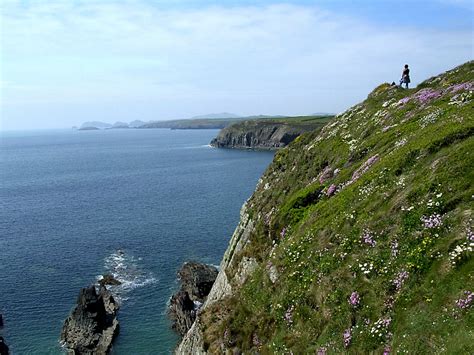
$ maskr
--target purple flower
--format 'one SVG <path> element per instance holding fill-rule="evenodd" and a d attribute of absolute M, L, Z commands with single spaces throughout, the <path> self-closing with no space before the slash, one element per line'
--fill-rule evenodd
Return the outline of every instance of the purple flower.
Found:
<path fill-rule="evenodd" d="M 326 192 L 326 194 L 328 197 L 333 195 L 335 192 L 337 187 L 335 186 L 337 185 L 331 184 Z"/>
<path fill-rule="evenodd" d="M 405 282 L 408 278 L 409 277 L 409 273 L 407 271 L 403 270 L 404 271 L 399 272 L 396 278 L 393 280 L 392 281 L 396 289 L 396 291 L 399 291 L 402 287 Z"/>
<path fill-rule="evenodd" d="M 353 291 L 350 296 L 348 301 L 350 305 L 354 306 L 352 307 L 357 307 L 360 303 L 360 296 L 358 292 L 357 291 Z"/>
<path fill-rule="evenodd" d="M 320 347 L 317 351 L 317 355 L 326 355 L 327 353 L 327 348 L 325 347 Z"/>
<path fill-rule="evenodd" d="M 391 351 L 391 348 L 388 346 L 387 345 L 384 349 L 383 355 L 390 355 Z"/>
<path fill-rule="evenodd" d="M 455 301 L 456 305 L 462 310 L 466 309 L 470 307 L 472 302 L 474 299 L 474 293 L 470 291 L 464 291 L 465 298 L 461 298 Z"/>
<path fill-rule="evenodd" d="M 451 93 L 455 93 L 459 91 L 466 90 L 471 90 L 474 88 L 474 84 L 471 82 L 466 82 L 464 83 L 453 85 L 447 88 L 447 91 Z"/>
<path fill-rule="evenodd" d="M 440 97 L 442 93 L 442 91 L 438 90 L 434 90 L 430 88 L 426 88 L 419 91 L 415 94 L 413 95 L 416 100 L 421 104 L 426 104 L 435 99 Z"/>
<path fill-rule="evenodd" d="M 330 168 L 332 167 L 327 166 L 322 172 L 319 177 L 319 181 L 321 185 L 322 184 L 329 179 L 333 177 L 333 170 Z"/>
<path fill-rule="evenodd" d="M 371 246 L 371 247 L 375 247 L 376 243 L 376 242 L 373 238 L 373 237 L 371 233 L 368 229 L 365 229 L 361 237 L 363 242 L 364 243 Z"/>
<path fill-rule="evenodd" d="M 406 103 L 410 101 L 411 97 L 409 96 L 404 98 L 403 98 L 399 100 L 397 104 L 398 106 L 402 106 L 406 104 Z"/>
<path fill-rule="evenodd" d="M 397 240 L 393 240 L 391 243 L 391 254 L 394 258 L 395 257 L 398 255 L 398 242 Z"/>
<path fill-rule="evenodd" d="M 252 337 L 252 342 L 255 347 L 260 348 L 262 344 L 256 333 L 254 333 Z"/>
<path fill-rule="evenodd" d="M 343 338 L 344 346 L 345 348 L 349 347 L 350 343 L 351 343 L 352 335 L 351 328 L 347 328 L 343 333 Z"/>
<path fill-rule="evenodd" d="M 293 324 L 293 315 L 294 307 L 292 304 L 287 310 L 285 313 L 284 318 L 287 324 L 290 326 Z"/>
<path fill-rule="evenodd" d="M 470 228 L 469 228 L 467 232 L 467 237 L 468 241 L 473 242 L 474 242 L 474 234 Z"/>
<path fill-rule="evenodd" d="M 369 168 L 379 160 L 379 158 L 378 154 L 376 154 L 368 159 L 367 161 L 362 164 L 362 166 L 357 169 L 353 174 L 351 180 L 347 183 L 349 184 L 354 182 L 360 178 L 365 172 L 369 170 Z"/>
<path fill-rule="evenodd" d="M 283 238 L 285 237 L 287 230 L 285 226 L 281 231 L 280 233 L 280 237 Z"/>
<path fill-rule="evenodd" d="M 435 228 L 439 228 L 442 224 L 442 219 L 440 215 L 436 213 L 435 213 L 430 216 L 427 217 L 423 215 L 420 219 L 423 223 L 425 228 L 431 229 Z"/>

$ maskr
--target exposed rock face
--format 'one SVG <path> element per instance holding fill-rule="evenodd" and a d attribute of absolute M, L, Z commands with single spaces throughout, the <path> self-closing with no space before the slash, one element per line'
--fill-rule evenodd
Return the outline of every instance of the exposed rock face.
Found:
<path fill-rule="evenodd" d="M 181 281 L 181 289 L 189 294 L 190 299 L 194 301 L 203 302 L 209 293 L 216 278 L 218 273 L 217 268 L 209 265 L 193 262 L 186 262 L 179 271 L 178 275 Z"/>
<path fill-rule="evenodd" d="M 63 326 L 61 336 L 61 340 L 70 353 L 77 354 L 107 354 L 110 350 L 114 338 L 117 334 L 119 329 L 119 325 L 116 317 L 118 306 L 109 291 L 102 285 L 98 294 L 94 285 L 81 290 L 77 300 L 77 305 L 66 320 Z"/>
<path fill-rule="evenodd" d="M 196 318 L 197 311 L 202 304 L 206 299 L 218 275 L 218 271 L 215 267 L 204 264 L 192 262 L 189 262 L 184 264 L 178 272 L 178 276 L 181 281 L 181 288 L 177 293 L 173 295 L 170 301 L 169 316 L 173 323 L 172 327 L 182 336 L 186 334 L 193 324 Z"/>
<path fill-rule="evenodd" d="M 6 344 L 3 337 L 0 336 L 0 355 L 8 355 L 9 353 L 9 348 Z"/>
<path fill-rule="evenodd" d="M 322 120 L 317 120 L 311 123 L 292 122 L 283 122 L 271 120 L 258 120 L 254 121 L 246 121 L 233 124 L 221 130 L 216 138 L 212 140 L 210 144 L 215 147 L 222 148 L 259 149 L 276 149 L 284 147 L 290 143 L 300 135 L 305 132 L 311 131 L 322 127 L 326 121 Z"/>
<path fill-rule="evenodd" d="M 240 212 L 240 221 L 233 234 L 220 266 L 219 272 L 210 292 L 205 301 L 201 309 L 205 309 L 212 304 L 221 300 L 232 293 L 232 287 L 225 272 L 235 260 L 236 255 L 246 246 L 249 241 L 251 231 L 254 227 L 254 222 L 250 217 L 247 211 L 247 204 L 244 204 Z M 206 354 L 202 332 L 202 326 L 199 314 L 197 314 L 195 321 L 178 346 L 175 353 L 181 355 L 197 355 Z M 253 259 L 246 259 L 238 266 L 238 277 L 235 278 L 236 286 L 239 286 L 238 282 L 245 280 L 254 269 L 255 264 Z"/>
<path fill-rule="evenodd" d="M 191 327 L 196 318 L 196 314 L 197 308 L 194 303 L 190 298 L 188 292 L 181 290 L 173 295 L 170 301 L 169 316 L 173 323 L 172 326 L 173 329 L 183 337 Z"/>
<path fill-rule="evenodd" d="M 215 147 L 222 148 L 242 148 L 265 149 L 274 149 L 286 146 L 288 144 L 303 132 L 295 129 L 284 124 L 278 123 L 273 123 L 261 122 L 260 124 L 256 124 L 256 122 L 246 122 L 242 123 L 237 123 L 223 129 L 216 138 L 212 140 L 210 144 Z"/>

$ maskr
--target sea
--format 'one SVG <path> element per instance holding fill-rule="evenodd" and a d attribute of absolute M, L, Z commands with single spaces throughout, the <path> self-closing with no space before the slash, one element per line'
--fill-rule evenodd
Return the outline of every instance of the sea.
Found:
<path fill-rule="evenodd" d="M 75 304 L 80 289 L 93 283 L 104 273 L 113 273 L 123 283 L 113 289 L 122 306 L 119 312 L 120 333 L 114 344 L 112 354 L 171 354 L 180 338 L 171 330 L 166 313 L 170 296 L 179 287 L 175 273 L 185 261 L 191 260 L 218 265 L 239 219 L 240 208 L 253 191 L 259 178 L 274 157 L 272 152 L 216 149 L 207 145 L 219 130 L 118 129 L 93 131 L 59 130 L 1 132 L 0 137 L 0 312 L 5 320 L 0 332 L 13 354 L 63 354 L 59 341 L 62 324 Z"/>

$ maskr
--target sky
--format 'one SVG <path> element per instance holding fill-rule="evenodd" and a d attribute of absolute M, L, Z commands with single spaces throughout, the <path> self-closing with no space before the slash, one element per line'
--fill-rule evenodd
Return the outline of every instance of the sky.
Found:
<path fill-rule="evenodd" d="M 0 130 L 48 128 L 68 128 L 86 121 L 97 120 L 107 122 L 141 120 L 145 121 L 184 118 L 210 113 L 230 112 L 242 115 L 302 115 L 320 112 L 338 113 L 361 101 L 380 83 L 398 81 L 404 64 L 410 64 L 413 85 L 474 58 L 473 0 L 319 0 L 309 1 L 187 0 L 121 0 L 84 1 L 76 0 L 1 0 L 0 5 Z"/>

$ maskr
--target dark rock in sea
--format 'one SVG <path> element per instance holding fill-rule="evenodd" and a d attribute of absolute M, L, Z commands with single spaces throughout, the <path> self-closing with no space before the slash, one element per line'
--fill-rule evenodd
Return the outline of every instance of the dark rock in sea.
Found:
<path fill-rule="evenodd" d="M 0 328 L 3 327 L 4 322 L 3 324 L 3 317 L 1 313 L 0 315 Z"/>
<path fill-rule="evenodd" d="M 181 289 L 171 297 L 168 315 L 172 322 L 172 328 L 183 337 L 191 327 L 195 320 L 198 309 L 205 301 L 217 276 L 218 272 L 217 268 L 204 264 L 193 262 L 186 262 L 178 272 L 178 276 L 181 282 Z"/>
<path fill-rule="evenodd" d="M 113 285 L 120 285 L 123 283 L 118 280 L 111 274 L 105 274 L 101 277 L 103 278 L 99 280 L 98 283 L 100 286 Z"/>
<path fill-rule="evenodd" d="M 178 276 L 181 281 L 181 289 L 189 294 L 191 300 L 203 303 L 210 291 L 214 282 L 217 277 L 218 271 L 216 267 L 200 263 L 192 262 L 186 262 L 178 272 Z"/>
<path fill-rule="evenodd" d="M 77 300 L 77 305 L 66 320 L 61 333 L 61 341 L 70 353 L 77 354 L 106 354 L 110 351 L 113 341 L 119 330 L 119 324 L 116 317 L 118 306 L 110 292 L 103 286 L 101 286 L 98 294 L 94 285 L 81 290 Z"/>
<path fill-rule="evenodd" d="M 5 342 L 3 337 L 0 336 L 0 355 L 8 355 L 9 353 L 9 348 Z"/>
<path fill-rule="evenodd" d="M 172 328 L 178 333 L 183 337 L 191 327 L 194 322 L 196 318 L 196 314 L 197 308 L 194 303 L 190 298 L 188 292 L 181 290 L 172 296 L 170 301 L 169 316 L 172 322 Z"/>

